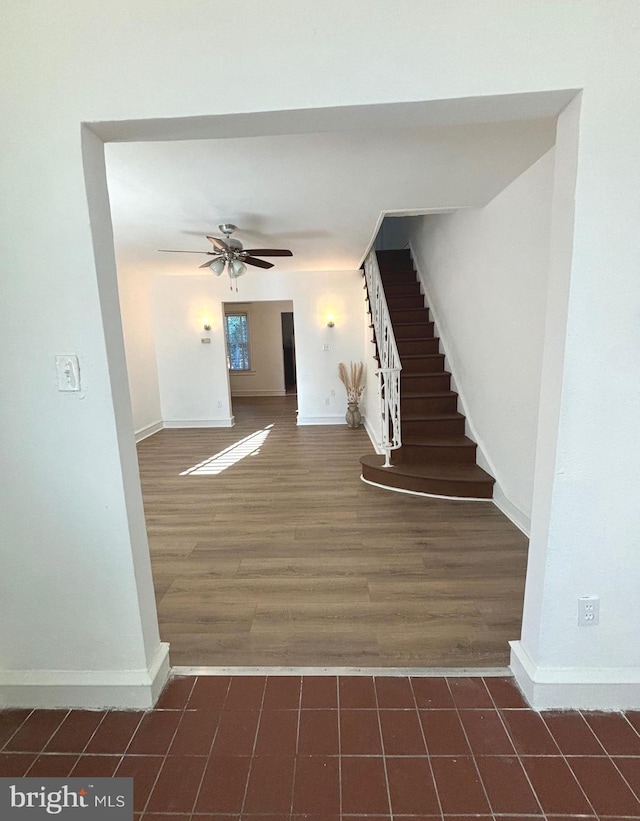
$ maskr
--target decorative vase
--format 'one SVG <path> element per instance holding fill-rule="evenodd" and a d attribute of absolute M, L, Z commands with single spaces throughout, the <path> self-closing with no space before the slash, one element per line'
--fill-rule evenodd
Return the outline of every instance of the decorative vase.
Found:
<path fill-rule="evenodd" d="M 345 418 L 348 427 L 354 429 L 362 425 L 362 417 L 357 402 L 349 402 Z"/>

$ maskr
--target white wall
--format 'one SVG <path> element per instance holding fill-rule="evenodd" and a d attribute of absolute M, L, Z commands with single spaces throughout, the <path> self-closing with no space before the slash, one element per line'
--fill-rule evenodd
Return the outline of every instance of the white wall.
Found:
<path fill-rule="evenodd" d="M 232 423 L 222 319 L 223 305 L 253 303 L 266 300 L 293 306 L 296 340 L 298 423 L 303 424 L 343 423 L 346 404 L 343 387 L 338 378 L 337 367 L 340 361 L 360 361 L 363 357 L 363 321 L 362 306 L 364 296 L 360 271 L 283 273 L 261 271 L 248 273 L 238 281 L 239 292 L 230 292 L 227 276 L 217 278 L 210 274 L 190 276 L 158 277 L 154 286 L 155 296 L 154 303 L 158 368 L 163 419 L 171 426 L 228 425 Z M 202 332 L 202 317 L 211 319 L 212 332 Z M 335 328 L 327 328 L 327 317 L 331 313 L 335 319 Z M 279 357 L 282 358 L 281 335 L 278 328 Z M 202 336 L 212 339 L 210 344 L 201 344 Z M 279 307 L 276 312 L 279 324 Z"/>
<path fill-rule="evenodd" d="M 281 313 L 293 311 L 293 303 L 289 301 L 267 301 L 229 305 L 228 311 L 237 310 L 246 312 L 248 317 L 251 370 L 245 373 L 229 373 L 231 396 L 254 396 L 285 395 L 285 389 L 282 329 Z"/>
<path fill-rule="evenodd" d="M 453 376 L 473 437 L 487 461 L 486 465 L 497 481 L 496 499 L 527 533 L 530 526 L 548 276 L 551 203 L 553 184 L 554 156 L 552 149 L 482 209 L 471 209 L 447 215 L 431 215 L 411 220 L 413 227 L 410 244 Z"/>
<path fill-rule="evenodd" d="M 118 284 L 125 350 L 134 429 L 137 436 L 142 436 L 158 427 L 162 423 L 155 346 L 151 292 L 152 272 L 141 271 L 118 277 Z"/>
<path fill-rule="evenodd" d="M 636 1 L 488 0 L 365 2 L 235 2 L 232 24 L 253 47 L 232 61 L 226 49 L 203 47 L 203 21 L 227 14 L 223 2 L 196 0 L 179 7 L 168 0 L 116 0 L 100 5 L 63 0 L 56 4 L 12 3 L 5 11 L 0 36 L 2 88 L 0 222 L 3 226 L 0 379 L 9 398 L 3 405 L 1 548 L 0 694 L 8 702 L 35 700 L 34 687 L 48 703 L 86 704 L 90 681 L 102 685 L 106 703 L 129 670 L 150 676 L 159 645 L 135 464 L 122 337 L 114 291 L 115 270 L 99 140 L 82 133 L 81 123 L 119 122 L 113 133 L 125 138 L 141 118 L 160 140 L 177 117 L 185 139 L 206 127 L 210 138 L 230 114 L 237 132 L 260 131 L 262 120 L 251 112 L 280 111 L 282 129 L 291 110 L 309 109 L 347 129 L 361 106 L 418 100 L 459 102 L 480 96 L 582 88 L 579 140 L 571 147 L 575 158 L 575 217 L 569 249 L 552 242 L 551 272 L 558 277 L 571 274 L 557 432 L 551 494 L 533 506 L 531 552 L 541 562 L 526 600 L 521 655 L 537 704 L 552 685 L 566 706 L 596 701 L 603 706 L 640 704 L 640 646 L 634 619 L 640 575 L 637 535 L 640 530 L 640 379 L 640 289 L 639 285 L 640 163 L 640 51 L 636 48 L 640 11 Z M 57 353 L 79 353 L 85 387 L 82 396 L 58 393 L 52 364 Z M 602 596 L 601 623 L 596 629 L 576 627 L 577 593 Z M 36 249 L 46 250 L 46 265 L 33 264 Z M 192 127 L 189 117 L 220 116 Z M 68 686 L 63 695 L 50 685 L 53 679 Z M 339 113 L 339 124 L 331 106 L 354 106 Z"/>

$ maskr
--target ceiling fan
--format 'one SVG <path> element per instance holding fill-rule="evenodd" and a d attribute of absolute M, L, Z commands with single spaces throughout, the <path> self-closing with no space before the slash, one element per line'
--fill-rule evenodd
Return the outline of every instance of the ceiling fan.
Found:
<path fill-rule="evenodd" d="M 221 232 L 225 235 L 225 239 L 211 236 L 206 237 L 213 246 L 213 250 L 203 251 L 164 249 L 158 249 L 163 252 L 204 254 L 214 257 L 198 267 L 203 268 L 208 268 L 217 276 L 221 276 L 226 266 L 230 279 L 236 279 L 245 273 L 248 265 L 266 269 L 274 267 L 273 263 L 257 258 L 263 256 L 277 257 L 292 256 L 291 250 L 285 249 L 251 249 L 245 250 L 241 242 L 231 236 L 238 227 L 230 223 L 223 223 L 218 226 Z"/>

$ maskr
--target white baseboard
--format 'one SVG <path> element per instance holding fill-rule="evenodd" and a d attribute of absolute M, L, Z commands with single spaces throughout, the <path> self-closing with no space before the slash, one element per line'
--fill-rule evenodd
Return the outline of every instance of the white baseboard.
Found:
<path fill-rule="evenodd" d="M 266 397 L 285 396 L 287 395 L 285 390 L 233 390 L 231 393 L 231 398 L 238 397 L 236 398 L 251 397 Z"/>
<path fill-rule="evenodd" d="M 0 708 L 67 709 L 149 709 L 154 706 L 169 676 L 170 670 L 168 643 L 161 643 L 154 659 L 148 669 L 117 671 L 36 670 L 6 671 L 0 672 Z"/>
<path fill-rule="evenodd" d="M 366 416 L 363 420 L 364 428 L 368 435 L 372 445 L 375 451 L 378 455 L 383 455 L 384 451 L 380 447 L 376 440 L 375 435 L 367 419 Z"/>
<path fill-rule="evenodd" d="M 531 529 L 531 521 L 529 517 L 506 497 L 502 488 L 497 481 L 494 486 L 493 499 L 494 503 L 504 514 L 508 518 L 529 538 Z"/>
<path fill-rule="evenodd" d="M 164 428 L 180 428 L 184 429 L 195 428 L 227 428 L 235 426 L 235 418 L 232 416 L 227 418 L 208 420 L 164 420 Z"/>
<path fill-rule="evenodd" d="M 537 667 L 519 641 L 512 641 L 511 645 L 511 671 L 530 705 L 536 710 L 556 709 L 560 710 L 571 709 L 615 711 L 640 709 L 640 668 L 551 668 Z"/>
<path fill-rule="evenodd" d="M 141 428 L 135 431 L 135 438 L 136 444 L 143 440 L 156 433 L 163 429 L 164 425 L 163 420 L 159 420 Z"/>
<path fill-rule="evenodd" d="M 303 426 L 304 425 L 346 425 L 344 414 L 339 415 L 319 416 L 297 416 L 297 425 Z"/>

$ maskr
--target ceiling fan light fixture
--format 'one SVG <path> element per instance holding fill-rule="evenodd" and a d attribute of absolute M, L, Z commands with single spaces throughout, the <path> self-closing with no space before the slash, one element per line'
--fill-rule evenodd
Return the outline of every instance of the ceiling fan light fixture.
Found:
<path fill-rule="evenodd" d="M 209 268 L 216 276 L 220 276 L 223 272 L 225 267 L 225 260 L 222 258 L 218 258 L 213 260 L 209 266 Z"/>
<path fill-rule="evenodd" d="M 234 259 L 229 262 L 229 273 L 230 277 L 234 279 L 240 277 L 246 272 L 247 268 L 245 264 L 241 260 Z"/>

